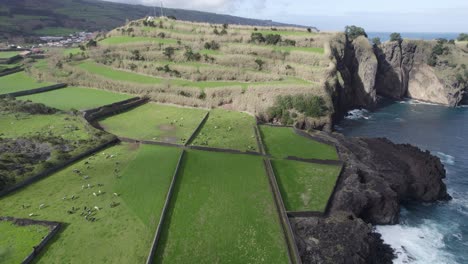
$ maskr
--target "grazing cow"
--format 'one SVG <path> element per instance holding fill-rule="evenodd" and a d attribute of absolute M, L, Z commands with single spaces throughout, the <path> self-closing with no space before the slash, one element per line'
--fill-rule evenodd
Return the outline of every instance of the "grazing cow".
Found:
<path fill-rule="evenodd" d="M 45 204 L 40 204 L 39 209 L 43 209 L 45 206 Z"/>
<path fill-rule="evenodd" d="M 117 197 L 119 196 L 119 194 L 115 193 L 112 194 Z"/>
<path fill-rule="evenodd" d="M 97 206 L 93 207 L 98 211 L 101 209 Z"/>
<path fill-rule="evenodd" d="M 97 195 L 94 191 L 93 194 L 94 196 L 98 196 Z"/>
<path fill-rule="evenodd" d="M 34 213 L 30 213 L 29 216 L 31 217 L 36 215 Z"/>

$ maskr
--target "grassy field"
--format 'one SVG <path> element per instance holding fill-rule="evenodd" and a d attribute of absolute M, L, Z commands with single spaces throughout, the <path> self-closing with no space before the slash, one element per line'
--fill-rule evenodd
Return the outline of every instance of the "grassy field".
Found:
<path fill-rule="evenodd" d="M 333 190 L 341 168 L 333 165 L 326 165 L 286 160 L 274 160 L 272 163 L 285 206 L 287 211 L 314 211 L 323 212 L 326 208 L 327 203 Z"/>
<path fill-rule="evenodd" d="M 304 28 L 304 31 L 297 31 L 279 30 L 262 30 L 252 31 L 252 33 L 260 33 L 264 35 L 274 34 L 278 34 L 284 36 L 311 36 L 315 34 L 307 32 Z"/>
<path fill-rule="evenodd" d="M 113 37 L 107 38 L 99 42 L 100 44 L 105 45 L 115 45 L 132 43 L 143 42 L 147 42 L 155 44 L 155 43 L 164 44 L 173 44 L 177 43 L 177 41 L 172 39 L 165 39 L 146 37 L 141 37 L 121 36 L 117 36 Z"/>
<path fill-rule="evenodd" d="M 202 89 L 209 88 L 240 86 L 246 88 L 250 85 L 266 85 L 271 84 L 275 85 L 282 84 L 303 84 L 308 82 L 294 78 L 290 78 L 283 81 L 255 82 L 247 83 L 248 82 L 226 81 L 193 81 L 177 78 L 166 79 L 152 76 L 144 75 L 132 72 L 114 69 L 110 67 L 87 61 L 80 64 L 77 66 L 91 73 L 99 75 L 109 79 L 130 82 L 145 84 L 161 84 L 163 81 L 174 86 L 185 87 L 190 87 Z"/>
<path fill-rule="evenodd" d="M 295 156 L 301 158 L 315 159 L 332 160 L 338 160 L 338 156 L 335 147 L 302 137 L 294 133 L 293 129 L 288 127 L 282 127 L 260 126 L 261 133 L 267 152 L 277 158 L 284 158 L 288 156 Z"/>
<path fill-rule="evenodd" d="M 132 110 L 115 116 L 109 117 L 99 123 L 108 131 L 119 136 L 141 140 L 148 140 L 180 144 L 184 144 L 202 120 L 207 111 L 199 109 L 193 109 L 170 106 L 149 103 Z"/>
<path fill-rule="evenodd" d="M 219 109 L 213 109 L 210 113 L 207 121 L 197 135 L 195 139 L 190 145 L 206 146 L 220 148 L 236 149 L 243 151 L 256 151 L 258 150 L 254 132 L 255 118 L 247 114 L 238 112 Z"/>
<path fill-rule="evenodd" d="M 42 103 L 48 106 L 63 110 L 75 109 L 80 110 L 90 109 L 128 99 L 133 97 L 129 95 L 115 93 L 103 90 L 99 90 L 90 88 L 76 87 L 67 87 L 67 88 L 31 95 L 20 97 L 17 99 L 24 100 L 30 100 L 37 103 Z"/>
<path fill-rule="evenodd" d="M 282 234 L 281 228 L 274 204 L 267 177 L 264 171 L 261 158 L 252 156 L 198 151 L 188 151 L 183 161 L 175 191 L 162 235 L 157 254 L 156 263 L 288 263 L 287 247 Z"/>
<path fill-rule="evenodd" d="M 0 221 L 0 263 L 20 263 L 33 251 L 33 247 L 39 244 L 43 237 L 45 237 L 50 231 L 48 227 L 40 225 L 19 226 L 7 221 Z"/>
<path fill-rule="evenodd" d="M 44 28 L 36 30 L 34 30 L 34 33 L 41 36 L 66 36 L 73 33 L 80 31 L 79 29 L 68 28 L 62 27 L 44 27 Z"/>
<path fill-rule="evenodd" d="M 30 77 L 23 72 L 17 72 L 19 73 L 11 74 L 6 76 L 0 77 L 0 94 L 4 94 L 21 91 L 33 89 L 42 87 L 52 85 L 52 83 L 44 82 L 39 82 Z"/>
<path fill-rule="evenodd" d="M 39 263 L 141 263 L 146 260 L 167 191 L 179 154 L 179 149 L 154 146 L 143 146 L 123 144 L 106 150 L 101 153 L 86 159 L 0 200 L 0 206 L 2 214 L 28 218 L 30 213 L 35 213 L 34 219 L 60 221 L 66 223 L 62 231 L 39 259 Z M 86 220 L 82 213 L 86 208 L 93 210 L 92 217 L 97 218 L 94 222 Z M 73 172 L 75 168 L 90 176 L 87 180 Z M 39 204 L 45 204 L 44 209 L 39 209 Z M 109 155 L 114 155 L 111 159 Z"/>
<path fill-rule="evenodd" d="M 8 59 L 15 56 L 19 54 L 19 52 L 15 51 L 3 51 L 5 52 L 0 52 L 0 59 Z"/>
<path fill-rule="evenodd" d="M 316 47 L 305 47 L 287 46 L 280 46 L 274 48 L 275 51 L 288 52 L 294 51 L 309 52 L 315 53 L 324 54 L 324 48 Z"/>

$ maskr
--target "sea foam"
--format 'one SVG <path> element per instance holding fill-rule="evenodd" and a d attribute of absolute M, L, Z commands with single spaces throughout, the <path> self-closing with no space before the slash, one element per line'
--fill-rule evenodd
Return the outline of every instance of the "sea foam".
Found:
<path fill-rule="evenodd" d="M 355 109 L 348 112 L 345 118 L 348 119 L 352 120 L 367 119 L 365 120 L 370 119 L 369 113 L 370 112 L 364 109 Z"/>
<path fill-rule="evenodd" d="M 424 264 L 428 263 L 455 264 L 454 256 L 445 251 L 445 247 L 443 231 L 433 222 L 425 219 L 422 224 L 417 226 L 409 226 L 404 224 L 391 226 L 377 226 L 376 231 L 380 233 L 385 242 L 393 248 L 397 257 L 394 261 L 395 264 Z"/>
<path fill-rule="evenodd" d="M 453 156 L 446 154 L 442 152 L 437 151 L 436 153 L 435 151 L 436 156 L 440 158 L 443 164 L 448 165 L 454 165 L 455 163 L 455 158 Z"/>

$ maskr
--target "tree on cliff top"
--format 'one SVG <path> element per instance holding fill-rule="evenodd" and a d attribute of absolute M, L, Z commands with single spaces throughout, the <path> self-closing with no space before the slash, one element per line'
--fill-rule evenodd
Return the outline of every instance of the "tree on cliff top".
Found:
<path fill-rule="evenodd" d="M 345 33 L 348 39 L 351 41 L 355 39 L 360 36 L 364 36 L 367 38 L 368 36 L 364 29 L 362 27 L 358 27 L 354 25 L 350 26 L 346 26 L 345 29 Z"/>
<path fill-rule="evenodd" d="M 468 34 L 464 33 L 462 33 L 458 36 L 457 40 L 460 41 L 468 41 Z"/>
<path fill-rule="evenodd" d="M 403 42 L 403 39 L 400 33 L 394 32 L 395 33 L 391 33 L 390 36 L 390 41 L 395 42 L 399 42 L 399 43 Z"/>

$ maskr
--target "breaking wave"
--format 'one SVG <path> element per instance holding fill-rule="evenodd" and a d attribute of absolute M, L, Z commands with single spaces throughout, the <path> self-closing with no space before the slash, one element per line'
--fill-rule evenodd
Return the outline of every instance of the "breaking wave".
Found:
<path fill-rule="evenodd" d="M 437 151 L 436 153 L 435 151 L 436 156 L 440 158 L 443 164 L 448 165 L 454 165 L 455 163 L 455 158 L 453 156 L 446 154 L 442 152 Z"/>
<path fill-rule="evenodd" d="M 348 119 L 352 120 L 367 119 L 365 120 L 370 119 L 369 113 L 370 112 L 364 109 L 355 109 L 348 112 L 345 118 Z"/>

